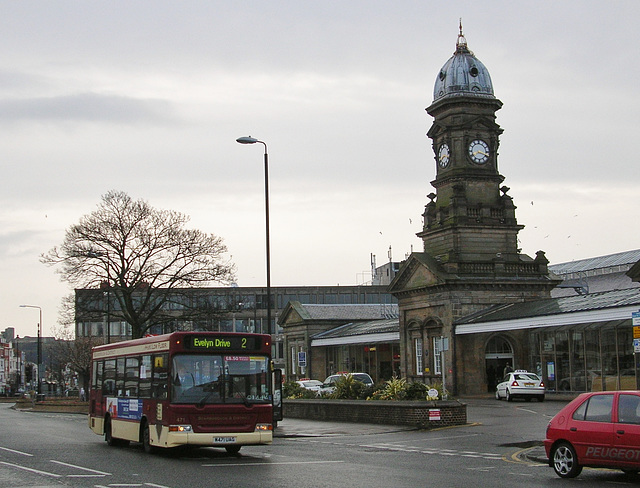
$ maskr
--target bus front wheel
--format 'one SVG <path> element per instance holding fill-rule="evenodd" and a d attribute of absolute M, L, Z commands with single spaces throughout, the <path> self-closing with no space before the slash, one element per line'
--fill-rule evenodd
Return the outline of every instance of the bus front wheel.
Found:
<path fill-rule="evenodd" d="M 150 430 L 148 422 L 144 422 L 142 433 L 142 441 L 143 447 L 145 452 L 150 454 L 157 452 L 157 447 L 153 446 L 150 441 Z"/>
<path fill-rule="evenodd" d="M 237 445 L 234 445 L 230 446 L 226 446 L 225 449 L 228 454 L 233 455 L 237 455 L 239 452 L 241 448 L 241 446 Z"/>

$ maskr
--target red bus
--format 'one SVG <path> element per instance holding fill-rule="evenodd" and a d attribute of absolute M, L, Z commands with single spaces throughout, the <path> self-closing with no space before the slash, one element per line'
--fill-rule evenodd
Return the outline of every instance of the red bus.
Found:
<path fill-rule="evenodd" d="M 97 346 L 92 349 L 91 387 L 89 397 L 89 426 L 94 433 L 105 436 L 108 445 L 128 445 L 130 441 L 142 443 L 145 451 L 151 452 L 159 448 L 170 448 L 185 445 L 223 447 L 231 454 L 237 453 L 243 445 L 271 444 L 274 423 L 281 418 L 281 370 L 274 371 L 271 359 L 271 340 L 270 335 L 233 333 L 193 332 L 176 332 L 169 334 Z"/>

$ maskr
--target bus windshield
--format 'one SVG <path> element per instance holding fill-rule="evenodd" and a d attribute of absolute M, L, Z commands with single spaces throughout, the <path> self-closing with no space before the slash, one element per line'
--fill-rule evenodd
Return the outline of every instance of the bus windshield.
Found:
<path fill-rule="evenodd" d="M 173 356 L 172 369 L 172 403 L 205 405 L 223 403 L 268 403 L 270 399 L 268 360 L 267 356 L 229 355 L 193 355 L 181 354 Z"/>

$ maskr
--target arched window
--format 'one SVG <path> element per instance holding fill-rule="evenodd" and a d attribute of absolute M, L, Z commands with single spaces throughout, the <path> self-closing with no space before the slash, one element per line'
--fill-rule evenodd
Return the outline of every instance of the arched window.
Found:
<path fill-rule="evenodd" d="M 511 345 L 507 339 L 503 337 L 499 336 L 495 336 L 488 342 L 485 351 L 486 356 L 498 357 L 502 357 L 509 356 L 513 355 L 513 349 Z"/>

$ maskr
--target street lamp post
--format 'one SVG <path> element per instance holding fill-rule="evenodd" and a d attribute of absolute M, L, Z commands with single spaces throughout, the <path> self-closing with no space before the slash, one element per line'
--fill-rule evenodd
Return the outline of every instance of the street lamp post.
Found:
<path fill-rule="evenodd" d="M 40 306 L 28 305 L 20 305 L 20 307 L 25 308 L 34 308 L 39 310 L 39 319 L 37 337 L 37 378 L 36 393 L 38 396 L 41 392 L 41 373 L 42 351 L 41 337 L 42 323 L 42 309 Z"/>
<path fill-rule="evenodd" d="M 103 253 L 106 258 L 106 271 L 107 275 L 106 292 L 106 332 L 107 336 L 106 341 L 108 345 L 111 341 L 110 306 L 110 302 L 111 298 L 110 291 L 111 286 L 110 279 L 110 269 L 109 254 L 106 252 Z"/>
<path fill-rule="evenodd" d="M 246 137 L 239 137 L 236 141 L 241 144 L 252 144 L 259 143 L 264 146 L 264 165 L 265 187 L 265 205 L 266 227 L 266 262 L 267 314 L 267 333 L 271 336 L 271 292 L 270 269 L 270 236 L 269 213 L 269 198 L 268 157 L 267 144 L 250 136 Z"/>

